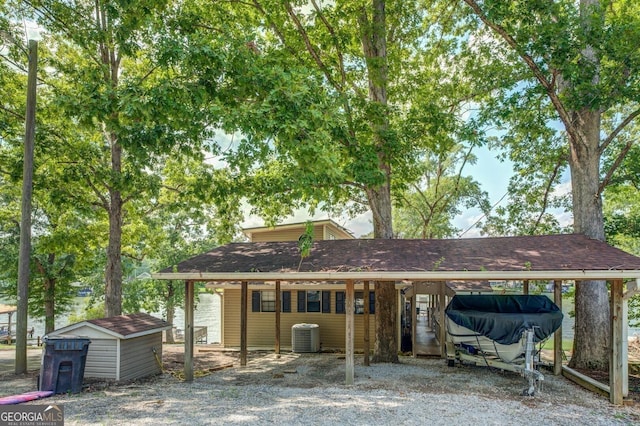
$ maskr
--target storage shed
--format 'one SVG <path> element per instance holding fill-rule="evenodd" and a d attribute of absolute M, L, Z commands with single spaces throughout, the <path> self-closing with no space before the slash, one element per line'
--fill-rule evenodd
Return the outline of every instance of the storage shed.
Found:
<path fill-rule="evenodd" d="M 84 377 L 123 380 L 129 380 L 161 373 L 162 353 L 162 331 L 171 328 L 171 324 L 145 313 L 138 313 L 127 315 L 82 321 L 51 332 L 48 336 L 69 336 L 88 337 L 91 341 L 88 352 L 84 373 Z"/>

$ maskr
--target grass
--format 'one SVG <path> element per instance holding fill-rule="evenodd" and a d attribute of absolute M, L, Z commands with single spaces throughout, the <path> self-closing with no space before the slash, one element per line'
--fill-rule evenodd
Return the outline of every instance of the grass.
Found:
<path fill-rule="evenodd" d="M 562 349 L 565 351 L 571 351 L 573 348 L 573 340 L 569 339 L 563 339 L 562 344 Z M 542 349 L 554 350 L 554 338 L 552 337 L 546 341 L 542 347 Z"/>

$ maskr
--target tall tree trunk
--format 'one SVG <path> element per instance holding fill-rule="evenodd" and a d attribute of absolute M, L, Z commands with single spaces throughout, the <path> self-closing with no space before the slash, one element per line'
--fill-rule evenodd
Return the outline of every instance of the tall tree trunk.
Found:
<path fill-rule="evenodd" d="M 362 8 L 359 18 L 360 31 L 363 50 L 366 60 L 370 102 L 375 104 L 370 120 L 375 145 L 378 152 L 378 164 L 385 177 L 383 185 L 366 187 L 367 199 L 372 212 L 374 229 L 374 238 L 393 238 L 392 216 L 390 188 L 391 170 L 388 157 L 388 142 L 386 136 L 389 126 L 387 107 L 387 90 L 388 78 L 385 0 L 372 0 L 371 19 L 366 8 Z M 376 282 L 375 287 L 375 304 L 376 309 L 375 322 L 376 338 L 372 362 L 398 362 L 396 315 L 397 308 L 396 299 L 397 295 L 394 282 Z"/>
<path fill-rule="evenodd" d="M 44 333 L 47 334 L 55 330 L 55 286 L 56 282 L 55 279 L 45 277 L 44 282 L 44 302 L 45 324 L 45 328 Z"/>
<path fill-rule="evenodd" d="M 175 289 L 172 281 L 169 281 L 167 285 L 166 306 L 166 320 L 168 324 L 173 324 L 175 313 L 175 299 L 174 301 L 175 293 Z M 173 328 L 169 328 L 171 329 L 166 330 L 166 343 L 172 344 L 175 343 L 175 338 L 173 332 Z"/>
<path fill-rule="evenodd" d="M 600 173 L 599 167 L 600 155 L 599 149 L 600 135 L 600 112 L 586 109 L 573 115 L 578 133 L 584 135 L 581 143 L 571 143 L 570 165 L 572 182 L 574 225 L 575 232 L 600 240 L 604 240 L 602 201 L 599 191 Z M 609 365 L 610 321 L 610 311 L 606 281 L 583 281 L 576 284 L 575 303 L 575 332 L 573 346 L 573 355 L 569 365 L 574 368 L 581 368 L 607 370 Z"/>
<path fill-rule="evenodd" d="M 602 201 L 599 190 L 600 178 L 600 135 L 601 115 L 597 106 L 585 105 L 582 109 L 571 113 L 573 131 L 569 132 L 574 137 L 570 137 L 570 164 L 572 183 L 572 195 L 574 222 L 574 231 L 595 239 L 605 241 Z M 602 281 L 586 281 L 576 284 L 575 305 L 576 318 L 572 357 L 569 366 L 577 368 L 608 370 L 609 362 L 610 328 L 610 308 L 606 283 Z M 594 17 L 599 15 L 602 20 L 603 15 L 599 0 L 580 0 L 580 12 L 585 33 L 589 33 Z M 599 60 L 592 46 L 588 45 L 583 50 L 583 60 L 591 65 L 595 70 L 591 83 L 595 85 L 599 79 Z"/>
<path fill-rule="evenodd" d="M 122 221 L 122 197 L 118 182 L 113 182 L 110 188 L 109 225 L 109 238 L 107 250 L 107 261 L 105 271 L 105 313 L 106 317 L 118 316 L 122 314 L 122 265 L 121 261 Z M 111 153 L 112 171 L 115 176 L 121 176 L 121 167 L 122 149 L 115 136 L 111 136 Z"/>

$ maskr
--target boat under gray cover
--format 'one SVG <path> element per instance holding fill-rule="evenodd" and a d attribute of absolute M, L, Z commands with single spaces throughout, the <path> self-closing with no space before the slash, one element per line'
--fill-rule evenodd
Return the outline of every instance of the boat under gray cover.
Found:
<path fill-rule="evenodd" d="M 522 337 L 524 331 L 533 328 L 535 334 L 534 338 L 535 342 L 543 341 L 557 330 L 562 323 L 563 315 L 557 305 L 544 295 L 456 295 L 452 299 L 445 310 L 446 315 L 455 323 L 482 335 L 496 342 L 506 345 L 517 343 Z"/>

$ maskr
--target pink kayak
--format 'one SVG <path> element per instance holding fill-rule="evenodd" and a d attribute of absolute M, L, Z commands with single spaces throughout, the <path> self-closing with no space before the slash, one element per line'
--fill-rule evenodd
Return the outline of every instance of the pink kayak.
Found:
<path fill-rule="evenodd" d="M 34 391 L 28 392 L 22 394 L 4 397 L 0 397 L 0 405 L 8 405 L 17 404 L 42 398 L 49 397 L 55 393 L 52 391 Z"/>

